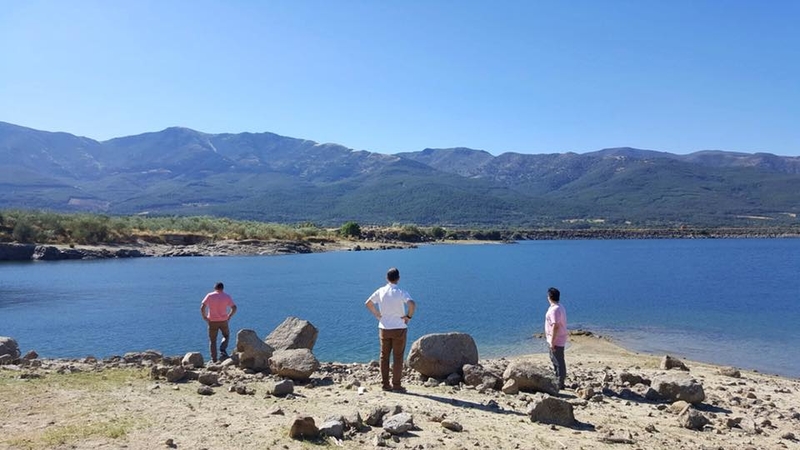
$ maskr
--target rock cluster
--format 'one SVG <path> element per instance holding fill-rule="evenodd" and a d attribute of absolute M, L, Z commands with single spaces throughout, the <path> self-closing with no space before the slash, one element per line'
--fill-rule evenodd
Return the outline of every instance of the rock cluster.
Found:
<path fill-rule="evenodd" d="M 616 413 L 624 424 L 626 412 L 645 407 L 654 421 L 638 430 L 598 429 L 597 438 L 601 443 L 634 445 L 638 448 L 650 448 L 646 436 L 658 436 L 668 428 L 680 428 L 683 433 L 712 434 L 741 433 L 750 436 L 772 436 L 787 443 L 796 442 L 795 435 L 784 428 L 776 432 L 776 426 L 800 421 L 800 413 L 792 409 L 776 410 L 774 399 L 787 391 L 776 388 L 774 398 L 754 390 L 753 380 L 732 368 L 724 370 L 722 381 L 715 386 L 704 386 L 702 373 L 683 370 L 630 367 L 620 370 L 604 367 L 570 366 L 568 391 L 556 391 L 552 370 L 530 357 L 512 359 L 485 360 L 466 363 L 437 378 L 426 375 L 411 367 L 405 369 L 404 382 L 417 398 L 429 396 L 448 403 L 456 410 L 479 410 L 513 417 L 524 416 L 530 427 L 571 427 L 577 432 L 603 414 Z M 412 448 L 416 429 L 431 429 L 421 421 L 437 422 L 437 432 L 447 435 L 464 432 L 465 427 L 451 417 L 397 403 L 404 396 L 379 391 L 379 370 L 376 363 L 361 364 L 319 363 L 308 365 L 316 338 L 316 329 L 306 321 L 291 317 L 262 342 L 254 332 L 239 332 L 244 337 L 232 358 L 221 363 L 204 362 L 201 354 L 192 352 L 181 356 L 166 356 L 157 351 L 133 352 L 100 360 L 90 356 L 77 360 L 37 360 L 34 351 L 21 358 L 19 346 L 12 338 L 0 337 L 0 355 L 16 365 L 21 379 L 42 377 L 52 373 L 72 373 L 84 371 L 101 371 L 111 367 L 148 368 L 153 382 L 151 389 L 160 389 L 166 382 L 173 389 L 187 389 L 195 395 L 253 395 L 258 392 L 272 403 L 263 414 L 281 416 L 291 411 L 286 428 L 293 439 L 334 440 L 356 440 L 364 446 L 368 445 Z M 321 414 L 315 417 L 302 407 L 302 398 L 313 390 L 326 392 L 331 387 L 356 398 L 368 391 L 381 402 L 358 405 L 344 400 L 335 415 Z M 444 367 L 451 357 L 438 361 L 439 345 L 420 347 L 419 358 L 432 361 L 430 367 Z M 268 350 L 261 371 L 243 363 L 264 347 Z M 461 401 L 465 392 L 472 396 L 471 401 Z M 475 431 L 467 428 L 464 437 Z"/>
<path fill-rule="evenodd" d="M 308 380 L 313 373 L 319 369 L 319 362 L 313 354 L 313 347 L 316 342 L 318 331 L 310 322 L 294 317 L 289 317 L 262 341 L 254 330 L 246 329 L 240 330 L 237 334 L 236 351 L 232 358 L 238 363 L 239 367 L 257 372 L 270 372 L 277 375 L 299 381 Z"/>
<path fill-rule="evenodd" d="M 0 261 L 16 261 L 37 260 L 46 261 L 69 260 L 92 259 L 125 258 L 150 256 L 137 249 L 133 248 L 74 248 L 46 245 L 6 243 L 0 243 Z"/>

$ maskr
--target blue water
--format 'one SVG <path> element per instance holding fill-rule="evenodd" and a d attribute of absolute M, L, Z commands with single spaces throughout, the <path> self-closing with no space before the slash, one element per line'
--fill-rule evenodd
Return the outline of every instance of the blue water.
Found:
<path fill-rule="evenodd" d="M 249 327 L 264 336 L 290 314 L 310 321 L 320 329 L 315 354 L 324 361 L 366 361 L 377 358 L 376 322 L 362 304 L 367 296 L 384 282 L 385 270 L 392 265 L 401 268 L 401 284 L 416 300 L 419 307 L 409 331 L 409 342 L 426 333 L 460 331 L 473 335 L 483 358 L 545 351 L 542 342 L 530 336 L 541 331 L 548 287 L 559 287 L 571 328 L 586 328 L 613 337 L 632 350 L 660 353 L 791 376 L 800 376 L 800 359 L 793 357 L 800 346 L 800 239 L 738 239 L 730 240 L 656 240 L 536 241 L 507 245 L 435 245 L 406 250 L 253 257 L 150 258 L 118 260 L 0 263 L 0 335 L 15 337 L 23 352 L 34 348 L 43 357 L 109 356 L 135 350 L 156 349 L 172 355 L 196 350 L 207 354 L 205 327 L 199 312 L 199 302 L 219 279 L 240 307 L 231 325 L 233 331 Z"/>

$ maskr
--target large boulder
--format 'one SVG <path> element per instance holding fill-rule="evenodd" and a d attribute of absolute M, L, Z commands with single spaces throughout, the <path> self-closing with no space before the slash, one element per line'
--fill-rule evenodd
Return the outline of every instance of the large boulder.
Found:
<path fill-rule="evenodd" d="M 702 384 L 698 382 L 690 376 L 678 373 L 678 374 L 673 373 L 671 374 L 665 374 L 654 377 L 652 381 L 652 387 L 661 397 L 673 402 L 681 400 L 694 404 L 700 403 L 705 400 L 705 396 Z"/>
<path fill-rule="evenodd" d="M 530 360 L 520 359 L 510 363 L 503 374 L 503 379 L 507 382 L 513 379 L 516 383 L 517 387 L 520 391 L 535 392 L 542 392 L 554 395 L 558 393 L 556 382 L 553 377 L 552 369 L 542 367 Z"/>
<path fill-rule="evenodd" d="M 267 336 L 264 342 L 275 350 L 283 350 L 304 348 L 312 351 L 318 335 L 318 330 L 308 321 L 294 317 L 289 317 Z"/>
<path fill-rule="evenodd" d="M 269 367 L 272 373 L 284 377 L 299 381 L 307 380 L 320 367 L 320 363 L 309 349 L 301 348 L 303 349 L 295 349 L 276 351 L 269 360 Z"/>
<path fill-rule="evenodd" d="M 256 371 L 264 371 L 269 370 L 269 360 L 274 353 L 274 349 L 260 339 L 254 330 L 248 329 L 243 329 L 238 331 L 236 338 L 236 355 L 239 361 L 239 367 Z"/>
<path fill-rule="evenodd" d="M 10 361 L 14 361 L 20 358 L 20 352 L 19 347 L 17 341 L 10 337 L 0 336 L 0 356 L 8 356 Z"/>
<path fill-rule="evenodd" d="M 573 409 L 573 405 L 567 401 L 549 396 L 535 398 L 528 408 L 528 413 L 532 421 L 542 423 L 559 425 L 569 427 L 574 425 L 575 421 Z"/>
<path fill-rule="evenodd" d="M 412 344 L 408 359 L 409 366 L 425 376 L 442 379 L 453 373 L 459 373 L 465 364 L 478 364 L 478 350 L 474 340 L 469 334 L 453 332 L 449 333 L 429 334 L 421 337 Z"/>

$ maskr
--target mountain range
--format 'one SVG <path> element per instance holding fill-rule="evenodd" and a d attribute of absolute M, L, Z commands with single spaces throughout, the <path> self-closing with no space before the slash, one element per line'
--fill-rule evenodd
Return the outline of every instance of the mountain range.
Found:
<path fill-rule="evenodd" d="M 505 153 L 495 156 L 485 151 L 466 148 L 434 149 L 394 154 L 358 151 L 336 144 L 325 144 L 267 133 L 209 134 L 182 127 L 101 141 L 61 132 L 48 132 L 0 122 L 0 208 L 38 209 L 100 212 L 108 214 L 205 215 L 288 223 L 311 221 L 323 225 L 336 225 L 352 220 L 368 224 L 414 223 L 421 225 L 507 226 L 587 226 L 598 223 L 648 225 L 671 224 L 728 225 L 761 223 L 794 224 L 800 208 L 800 157 L 718 151 L 702 151 L 686 155 L 629 148 L 615 148 L 586 153 L 536 154 Z"/>

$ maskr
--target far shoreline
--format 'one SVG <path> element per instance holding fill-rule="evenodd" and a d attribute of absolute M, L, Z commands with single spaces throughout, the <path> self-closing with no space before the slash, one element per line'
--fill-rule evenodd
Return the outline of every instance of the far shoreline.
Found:
<path fill-rule="evenodd" d="M 694 228 L 683 227 L 656 229 L 559 229 L 482 231 L 478 230 L 454 230 L 444 239 L 435 239 L 425 236 L 416 236 L 403 240 L 392 234 L 384 235 L 371 229 L 363 238 L 317 237 L 302 239 L 239 240 L 231 239 L 199 239 L 194 235 L 174 235 L 169 243 L 152 242 L 138 239 L 134 242 L 115 242 L 92 244 L 67 244 L 0 242 L 0 261 L 44 261 L 146 257 L 227 256 L 268 256 L 346 251 L 367 251 L 417 248 L 422 245 L 460 245 L 511 244 L 527 241 L 582 240 L 653 240 L 676 239 L 793 239 L 800 238 L 800 230 L 792 228 Z"/>

